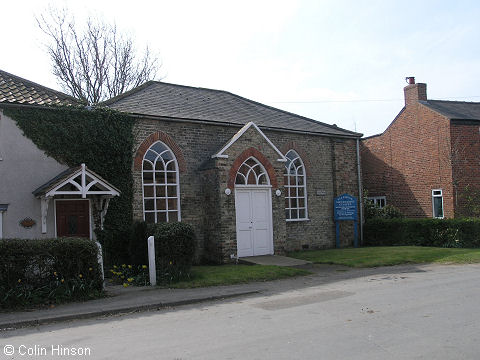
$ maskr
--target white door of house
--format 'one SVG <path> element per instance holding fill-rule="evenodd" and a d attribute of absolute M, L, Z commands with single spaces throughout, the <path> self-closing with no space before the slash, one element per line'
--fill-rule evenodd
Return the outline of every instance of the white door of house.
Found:
<path fill-rule="evenodd" d="M 236 226 L 237 234 L 237 256 L 241 257 L 273 254 L 273 240 L 272 217 L 271 188 L 261 188 L 257 187 L 245 188 L 235 187 Z"/>

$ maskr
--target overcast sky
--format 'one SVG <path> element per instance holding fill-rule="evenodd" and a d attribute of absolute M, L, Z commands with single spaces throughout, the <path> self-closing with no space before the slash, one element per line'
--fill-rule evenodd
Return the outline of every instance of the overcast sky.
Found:
<path fill-rule="evenodd" d="M 61 7 L 67 6 L 81 21 L 88 14 L 102 17 L 107 21 L 115 21 L 118 28 L 133 35 L 139 48 L 145 45 L 158 52 L 163 63 L 159 73 L 166 82 L 224 90 L 323 122 L 370 135 L 382 132 L 401 109 L 406 76 L 415 76 L 417 82 L 427 82 L 427 98 L 466 101 L 480 101 L 480 1 L 405 1 L 372 0 L 278 1 L 247 0 L 237 1 L 162 1 L 109 1 L 103 0 L 59 1 L 23 0 L 2 2 L 0 69 L 56 89 L 61 89 L 51 71 L 49 59 L 41 44 L 45 39 L 35 23 L 35 16 L 44 12 L 49 4 Z"/>

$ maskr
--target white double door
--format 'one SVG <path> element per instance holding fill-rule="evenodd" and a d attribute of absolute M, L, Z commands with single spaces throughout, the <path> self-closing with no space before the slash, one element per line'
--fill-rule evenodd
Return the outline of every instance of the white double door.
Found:
<path fill-rule="evenodd" d="M 236 221 L 237 243 L 237 257 L 255 256 L 273 254 L 273 240 L 272 215 L 271 188 L 259 187 L 235 187 L 235 194 Z"/>

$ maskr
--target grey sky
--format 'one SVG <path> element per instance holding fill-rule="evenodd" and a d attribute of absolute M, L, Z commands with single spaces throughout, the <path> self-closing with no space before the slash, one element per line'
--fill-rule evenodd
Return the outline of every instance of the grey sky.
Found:
<path fill-rule="evenodd" d="M 69 7 L 81 22 L 88 13 L 116 22 L 119 28 L 134 35 L 140 47 L 146 44 L 159 53 L 163 63 L 160 73 L 166 82 L 226 90 L 251 99 L 345 128 L 371 135 L 383 131 L 403 106 L 403 89 L 405 76 L 415 76 L 418 82 L 426 82 L 428 98 L 468 101 L 480 101 L 479 78 L 480 3 L 473 1 L 309 1 L 207 1 L 90 1 L 23 1 L 2 3 L 2 49 L 0 53 L 0 68 L 50 87 L 60 89 L 51 72 L 49 60 L 41 45 L 43 37 L 34 20 L 34 14 L 40 14 L 50 4 Z"/>

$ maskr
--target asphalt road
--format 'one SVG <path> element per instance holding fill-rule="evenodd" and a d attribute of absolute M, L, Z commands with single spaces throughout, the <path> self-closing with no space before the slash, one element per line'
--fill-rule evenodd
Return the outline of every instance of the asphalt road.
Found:
<path fill-rule="evenodd" d="M 72 358 L 97 359 L 383 359 L 480 359 L 480 265 L 461 266 L 414 266 L 361 270 L 339 271 L 328 276 L 322 275 L 322 269 L 317 276 L 295 279 L 296 285 L 292 287 L 292 281 L 280 281 L 269 284 L 263 294 L 243 298 L 119 316 L 69 322 L 0 332 L 0 359 L 45 359 Z M 4 355 L 5 351 L 15 353 L 11 356 Z M 67 351 L 71 355 L 62 357 Z"/>

